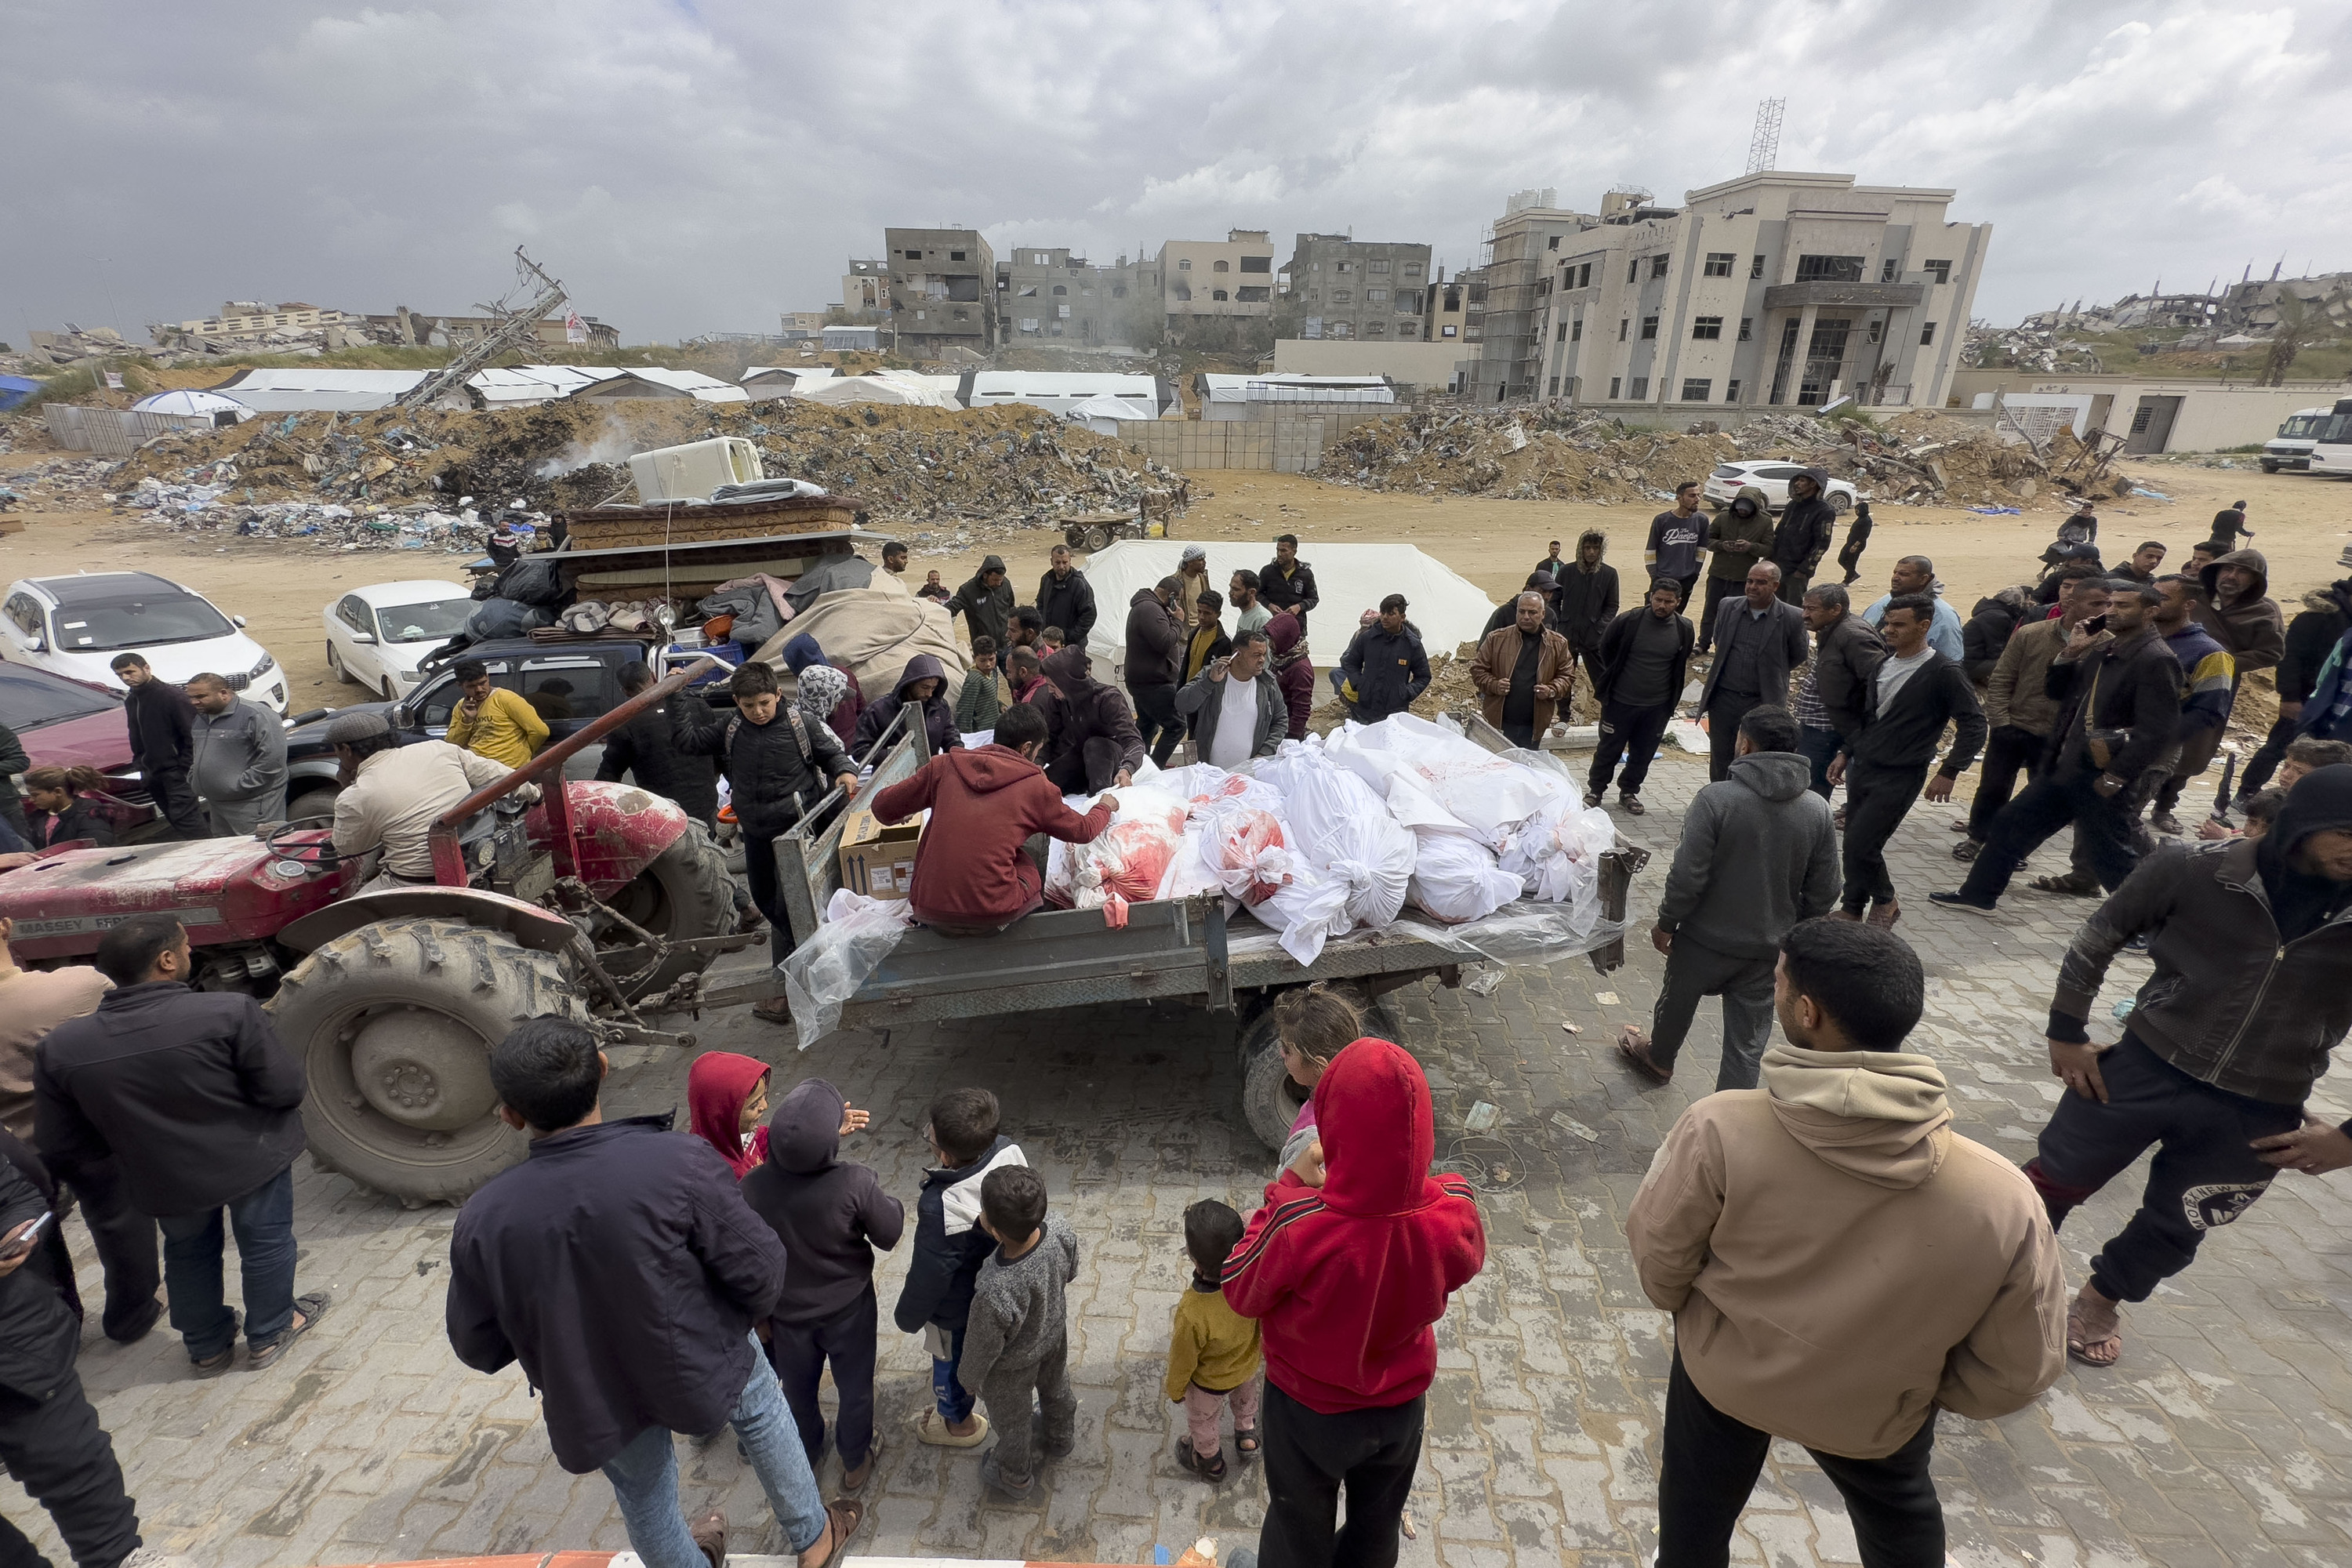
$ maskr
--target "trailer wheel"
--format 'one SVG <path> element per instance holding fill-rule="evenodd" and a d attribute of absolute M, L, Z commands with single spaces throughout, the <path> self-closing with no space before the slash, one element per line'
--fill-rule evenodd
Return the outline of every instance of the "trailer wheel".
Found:
<path fill-rule="evenodd" d="M 1245 1059 L 1243 1074 L 1243 1110 L 1251 1131 L 1270 1152 L 1279 1153 L 1306 1100 L 1306 1093 L 1291 1078 L 1279 1050 L 1274 1047 L 1270 1014 L 1265 1047 Z"/>
<path fill-rule="evenodd" d="M 1084 537 L 1085 547 L 1090 553 L 1108 550 L 1115 538 L 1109 527 L 1100 524 L 1087 526 Z"/>
<path fill-rule="evenodd" d="M 577 984 L 560 956 L 529 950 L 503 932 L 481 930 L 457 921 L 417 919 L 366 925 L 320 946 L 284 979 L 268 1006 L 281 1037 L 304 1059 L 310 1085 L 301 1110 L 310 1151 L 318 1164 L 409 1204 L 460 1201 L 523 1154 L 526 1141 L 499 1120 L 487 1067 L 490 1047 L 521 1021 L 551 1016 L 588 1023 Z"/>
<path fill-rule="evenodd" d="M 726 855 L 694 824 L 688 827 L 630 883 L 608 900 L 613 909 L 644 929 L 671 941 L 725 935 L 735 928 L 734 883 Z M 688 974 L 709 967 L 709 955 L 675 952 L 650 974 L 631 987 L 637 995 L 656 995 Z M 622 976 L 644 964 L 645 949 L 632 942 L 599 954 L 608 971 Z"/>

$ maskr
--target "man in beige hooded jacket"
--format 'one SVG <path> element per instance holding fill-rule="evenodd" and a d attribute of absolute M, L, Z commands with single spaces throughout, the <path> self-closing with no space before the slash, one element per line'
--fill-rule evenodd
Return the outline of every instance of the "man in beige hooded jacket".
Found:
<path fill-rule="evenodd" d="M 1864 924 L 1813 918 L 1784 937 L 1775 975 L 1775 1010 L 1789 1041 L 1764 1055 L 1761 1089 L 1715 1093 L 1687 1108 L 1666 1138 L 1627 1215 L 1626 1231 L 1645 1294 L 1675 1318 L 1675 1355 L 1667 1399 L 1660 1495 L 1660 1568 L 1724 1563 L 1730 1537 L 1775 1435 L 1806 1447 L 1846 1500 L 1864 1568 L 1902 1568 L 1945 1560 L 1945 1524 L 1928 1468 L 1938 1406 L 1978 1420 L 2002 1416 L 2031 1404 L 2064 1369 L 2065 1298 L 2060 1255 L 2041 1202 L 2014 1164 L 1951 1130 L 1944 1078 L 1930 1058 L 1899 1048 L 1924 1010 L 1924 975 L 1917 957 L 1898 936 Z"/>

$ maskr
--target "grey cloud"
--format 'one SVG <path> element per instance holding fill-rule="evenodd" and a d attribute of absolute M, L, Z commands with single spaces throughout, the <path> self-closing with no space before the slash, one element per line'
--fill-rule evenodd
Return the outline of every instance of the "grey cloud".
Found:
<path fill-rule="evenodd" d="M 2352 12 L 2323 5 L 1786 3 L 1478 6 L 1133 4 L 777 7 L 737 0 L 688 6 L 585 0 L 561 7 L 262 3 L 236 6 L 16 5 L 0 23 L 18 136 L 0 173 L 0 227 L 11 234 L 0 335 L 67 319 L 126 327 L 208 313 L 224 298 L 298 299 L 362 309 L 464 310 L 499 288 L 518 242 L 566 279 L 581 309 L 618 322 L 632 340 L 758 328 L 834 298 L 844 258 L 877 252 L 885 223 L 967 222 L 997 244 L 1068 244 L 1101 257 L 1239 226 L 1428 240 L 1458 268 L 1514 188 L 1549 184 L 1573 206 L 1629 178 L 1669 197 L 1739 172 L 1758 98 L 1788 98 L 1781 166 L 1851 171 L 1869 182 L 1957 186 L 1954 218 L 1997 225 L 1979 312 L 2001 321 L 2056 300 L 2235 275 L 2245 263 L 2352 262 L 2352 148 L 2340 89 Z"/>

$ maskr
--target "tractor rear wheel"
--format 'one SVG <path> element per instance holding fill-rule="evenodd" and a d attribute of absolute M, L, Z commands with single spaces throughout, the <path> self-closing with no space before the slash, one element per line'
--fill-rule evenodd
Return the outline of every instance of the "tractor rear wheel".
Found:
<path fill-rule="evenodd" d="M 319 1165 L 410 1204 L 460 1201 L 524 1153 L 525 1139 L 500 1121 L 488 1068 L 490 1048 L 519 1023 L 548 1015 L 588 1024 L 577 984 L 560 955 L 529 950 L 509 935 L 450 920 L 414 919 L 362 926 L 317 948 L 285 979 L 268 1006 L 281 1037 L 306 1063 L 310 1086 L 302 1109 L 309 1150 Z"/>
<path fill-rule="evenodd" d="M 734 882 L 725 853 L 695 824 L 691 824 L 627 886 L 606 900 L 614 910 L 651 933 L 672 942 L 726 935 L 735 930 Z M 683 977 L 709 967 L 710 954 L 673 952 L 647 978 L 624 984 L 637 997 L 656 995 Z M 600 949 L 600 959 L 608 972 L 623 978 L 645 964 L 645 949 L 633 942 L 607 950 Z"/>

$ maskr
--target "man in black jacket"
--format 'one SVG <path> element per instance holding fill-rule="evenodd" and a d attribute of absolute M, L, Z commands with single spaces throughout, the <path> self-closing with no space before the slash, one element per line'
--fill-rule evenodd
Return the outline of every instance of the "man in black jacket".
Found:
<path fill-rule="evenodd" d="M 985 557 L 979 571 L 951 595 L 943 605 L 951 617 L 960 612 L 965 616 L 970 637 L 989 636 L 1000 648 L 1010 645 L 1010 616 L 1016 598 L 1006 579 L 1006 569 L 1002 557 L 992 554 Z"/>
<path fill-rule="evenodd" d="M 1603 668 L 1601 640 L 1619 615 L 1620 587 L 1618 570 L 1603 561 L 1606 539 L 1599 530 L 1585 530 L 1580 537 L 1575 560 L 1556 575 L 1557 592 L 1551 609 L 1557 629 L 1569 643 L 1572 653 L 1580 660 L 1594 689 L 1598 690 Z"/>
<path fill-rule="evenodd" d="M 1830 783 L 1844 782 L 1848 788 L 1842 917 L 1868 922 L 1886 928 L 1900 919 L 1900 909 L 1885 859 L 1885 846 L 1924 788 L 1931 803 L 1949 800 L 1955 779 L 1973 763 L 1988 730 L 1964 668 L 1927 645 L 1936 609 L 1932 596 L 1919 594 L 1895 596 L 1885 611 L 1880 626 L 1888 647 L 1873 678 L 1867 721 L 1829 768 Z M 1928 771 L 1948 724 L 1957 731 L 1953 747 L 1931 780 Z"/>
<path fill-rule="evenodd" d="M 739 668 L 730 679 L 738 711 L 734 718 L 680 732 L 679 746 L 688 753 L 716 756 L 730 782 L 730 796 L 746 848 L 746 869 L 752 902 L 771 924 L 772 962 L 780 966 L 793 950 L 788 915 L 782 904 L 774 846 L 827 791 L 828 783 L 854 797 L 857 787 L 857 770 L 827 724 L 807 722 L 796 709 L 782 705 L 774 669 L 752 661 Z M 779 994 L 754 1005 L 752 1014 L 766 1023 L 790 1022 L 786 1000 Z"/>
<path fill-rule="evenodd" d="M 26 1234 L 33 1222 L 53 1212 L 52 1201 L 12 1164 L 0 1161 L 0 1463 L 49 1514 L 75 1563 L 87 1568 L 113 1568 L 142 1546 L 138 1519 L 109 1437 L 74 1369 L 81 1326 L 51 1270 L 51 1252 Z M 13 1522 L 0 1517 L 0 1563 L 45 1566 L 47 1561 Z M 50 1216 L 44 1228 L 52 1234 L 58 1222 Z"/>
<path fill-rule="evenodd" d="M 1805 619 L 1797 604 L 1779 601 L 1780 569 L 1770 562 L 1759 562 L 1749 568 L 1742 596 L 1723 601 L 1715 621 L 1716 652 L 1701 691 L 1699 708 L 1707 724 L 1710 744 L 1710 783 L 1725 780 L 1735 753 L 1739 719 L 1759 705 L 1789 705 L 1790 673 L 1806 661 Z"/>
<path fill-rule="evenodd" d="M 194 707 L 182 686 L 155 677 L 146 660 L 137 653 L 118 654 L 110 668 L 127 688 L 124 709 L 132 758 L 152 797 L 169 822 L 174 835 L 186 840 L 209 837 L 210 828 L 188 777 L 193 756 Z"/>
<path fill-rule="evenodd" d="M 1791 705 L 1801 727 L 1798 751 L 1807 758 L 1812 773 L 1809 788 L 1826 800 L 1832 797 L 1829 766 L 1867 721 L 1875 674 L 1886 647 L 1877 629 L 1852 612 L 1850 596 L 1843 584 L 1827 584 L 1809 588 L 1801 603 L 1805 625 L 1814 637 L 1813 653 Z"/>
<path fill-rule="evenodd" d="M 2304 706 L 2312 694 L 2318 673 L 2352 623 L 2352 576 L 2324 588 L 2305 594 L 2301 609 L 2286 627 L 2284 653 L 2273 672 L 2278 700 L 2278 717 L 2263 745 L 2245 766 L 2237 799 L 2240 805 L 2268 784 L 2290 744 L 2300 732 Z"/>
<path fill-rule="evenodd" d="M 1639 795 L 1660 741 L 1681 697 L 1695 638 L 1691 621 L 1680 613 L 1679 582 L 1662 576 L 1652 580 L 1645 605 L 1615 617 L 1604 634 L 1600 649 L 1601 669 L 1594 689 L 1601 711 L 1599 738 L 1584 798 L 1586 806 L 1599 805 L 1622 755 L 1624 769 L 1616 778 L 1622 805 L 1633 815 L 1643 814 Z"/>
<path fill-rule="evenodd" d="M 280 1044 L 257 1002 L 240 992 L 192 992 L 189 938 L 174 917 L 152 913 L 129 918 L 101 937 L 93 963 L 115 984 L 93 1014 L 58 1025 L 37 1047 L 35 1068 L 37 1145 L 58 1179 L 71 1184 L 82 1165 L 113 1158 L 132 1207 L 155 1218 L 163 1233 L 164 1278 L 172 1324 L 182 1335 L 198 1376 L 218 1375 L 233 1363 L 238 1316 L 223 1300 L 223 1208 L 236 1234 L 242 1272 L 249 1370 L 268 1367 L 324 1314 L 330 1300 L 324 1291 L 296 1297 L 291 1164 L 305 1145 L 299 1110 L 307 1084 L 302 1063 Z"/>
<path fill-rule="evenodd" d="M 2062 705 L 2045 771 L 1993 818 L 1986 841 L 1960 890 L 1929 894 L 1934 903 L 1990 914 L 2017 868 L 2031 852 L 2070 822 L 2088 847 L 2100 883 L 2112 892 L 2130 873 L 2136 859 L 2126 805 L 2132 786 L 2162 758 L 2178 735 L 2181 700 L 2181 668 L 2165 642 L 2153 629 L 2152 616 L 2160 596 L 2153 586 L 2110 578 L 2111 601 L 2105 621 L 2113 639 L 2102 641 L 2086 622 L 2077 626 L 2045 677 L 2046 691 Z"/>
<path fill-rule="evenodd" d="M 1810 467 L 1787 481 L 1790 498 L 1776 526 L 1769 559 L 1780 568 L 1780 594 L 1784 603 L 1799 604 L 1833 537 L 1836 512 L 1825 497 L 1828 479 L 1825 470 Z"/>
<path fill-rule="evenodd" d="M 1187 634 L 1172 607 L 1183 589 L 1181 578 L 1170 574 L 1150 589 L 1139 589 L 1131 598 L 1126 627 L 1125 678 L 1136 723 L 1154 763 L 1164 766 L 1176 745 L 1184 738 L 1184 726 L 1174 707 Z"/>
<path fill-rule="evenodd" d="M 2098 1253 L 2068 1313 L 2068 1351 L 2091 1366 L 2111 1366 L 2122 1352 L 2118 1304 L 2146 1300 L 2162 1281 L 2188 1267 L 2209 1230 L 2242 1216 L 2284 1168 L 2312 1175 L 2352 1165 L 2352 1134 L 2305 1110 L 2312 1085 L 2352 1026 L 2352 765 L 2318 768 L 2294 785 L 2273 827 L 2262 839 L 2160 847 L 2079 929 L 2062 963 L 2046 1026 L 2052 1072 L 2067 1086 L 2025 1171 L 2043 1197 L 2053 1225 L 2158 1145 L 2139 1211 Z M 2141 988 L 2120 1042 L 2105 1048 L 2092 1044 L 2086 1026 L 2115 955 L 2145 936 L 2155 971 Z"/>
<path fill-rule="evenodd" d="M 451 1243 L 446 1332 L 460 1362 L 487 1373 L 517 1363 L 541 1398 L 551 1445 L 562 1468 L 575 1475 L 601 1468 L 614 1488 L 632 1546 L 647 1564 L 726 1561 L 726 1517 L 712 1513 L 690 1527 L 679 1512 L 673 1432 L 702 1435 L 732 1425 L 793 1552 L 825 1564 L 863 1518 L 856 1503 L 824 1504 L 793 1422 L 752 1331 L 783 1293 L 787 1258 L 776 1234 L 744 1204 L 729 1166 L 706 1142 L 671 1134 L 668 1115 L 604 1121 L 599 1099 L 606 1064 L 593 1035 L 578 1022 L 551 1016 L 522 1023 L 492 1049 L 488 1070 L 504 1121 L 530 1138 L 527 1157 L 484 1185 L 459 1212 Z"/>
<path fill-rule="evenodd" d="M 1042 575 L 1035 601 L 1041 626 L 1060 626 L 1067 642 L 1083 646 L 1097 615 L 1094 592 L 1086 574 L 1075 567 L 1069 545 L 1056 543 L 1050 553 L 1050 570 Z"/>
<path fill-rule="evenodd" d="M 1302 639 L 1307 634 L 1308 614 L 1320 604 L 1312 566 L 1297 558 L 1297 540 L 1295 534 L 1286 533 L 1275 536 L 1276 559 L 1260 571 L 1260 598 L 1272 613 L 1292 612 L 1298 622 Z"/>
<path fill-rule="evenodd" d="M 605 738 L 595 778 L 614 783 L 629 774 L 639 787 L 672 801 L 705 828 L 716 831 L 717 774 L 709 752 L 685 750 L 688 739 L 714 726 L 716 720 L 701 699 L 681 691 L 665 702 L 647 709 Z M 634 697 L 655 683 L 651 670 L 643 662 L 632 662 L 622 668 L 619 679 L 625 696 Z"/>
<path fill-rule="evenodd" d="M 1408 602 L 1402 595 L 1390 594 L 1381 600 L 1377 621 L 1360 629 L 1343 655 L 1338 667 L 1344 682 L 1341 694 L 1349 703 L 1349 716 L 1360 723 L 1373 723 L 1407 710 L 1429 685 L 1433 675 L 1418 630 L 1407 619 Z"/>

